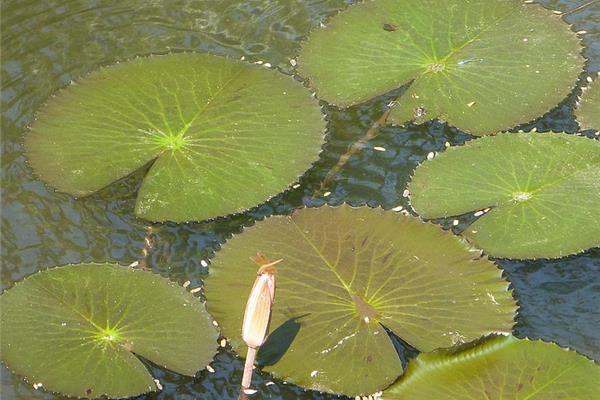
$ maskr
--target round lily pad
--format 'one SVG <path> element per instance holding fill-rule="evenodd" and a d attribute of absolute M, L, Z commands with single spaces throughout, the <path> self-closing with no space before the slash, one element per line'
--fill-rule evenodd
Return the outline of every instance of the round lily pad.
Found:
<path fill-rule="evenodd" d="M 324 100 L 346 107 L 369 99 L 410 83 L 409 87 L 390 114 L 392 121 L 401 124 L 410 121 L 421 122 L 439 118 L 474 135 L 492 134 L 543 115 L 569 94 L 583 68 L 580 40 L 558 16 L 536 4 L 526 4 L 521 0 L 375 0 L 362 2 L 335 16 L 325 28 L 314 30 L 300 51 L 299 71 Z"/>
<path fill-rule="evenodd" d="M 425 218 L 439 218 L 459 215 L 472 211 L 491 209 L 468 227 L 462 234 L 489 254 L 498 257 L 526 259 L 535 258 L 558 258 L 600 245 L 600 142 L 584 137 L 562 133 L 533 133 L 504 133 L 471 141 L 460 147 L 451 147 L 431 161 L 427 161 L 418 167 L 409 186 L 411 203 L 416 212 Z"/>
<path fill-rule="evenodd" d="M 600 366 L 580 355 L 551 343 L 539 341 L 520 340 L 510 336 L 489 338 L 483 344 L 458 352 L 440 351 L 428 354 L 421 354 L 415 359 L 411 361 L 405 374 L 400 380 L 384 392 L 383 399 L 413 400 L 432 399 L 442 400 L 469 399 L 475 400 L 528 399 L 534 400 L 553 399 L 597 399 L 600 392 Z"/>
<path fill-rule="evenodd" d="M 575 111 L 576 118 L 582 130 L 591 129 L 598 131 L 600 131 L 600 82 L 600 72 L 597 79 L 586 87 L 583 90 L 582 96 L 580 98 Z"/>
<path fill-rule="evenodd" d="M 96 71 L 57 94 L 39 114 L 25 140 L 27 153 L 34 172 L 58 190 L 77 196 L 89 195 L 147 165 L 151 165 L 138 194 L 136 213 L 140 216 L 155 221 L 170 220 L 175 221 L 202 220 L 239 212 L 259 204 L 285 189 L 316 161 L 324 140 L 325 123 L 319 105 L 308 90 L 290 77 L 264 67 L 211 55 L 190 53 L 139 58 Z"/>
<path fill-rule="evenodd" d="M 268 354 L 265 369 L 280 378 L 311 389 L 349 395 L 369 394 L 389 386 L 402 372 L 401 363 L 384 326 L 418 349 L 426 351 L 470 341 L 492 332 L 511 332 L 516 305 L 500 270 L 463 240 L 431 224 L 380 209 L 354 208 L 345 205 L 338 208 L 303 209 L 289 216 L 275 216 L 260 222 L 228 241 L 213 260 L 205 286 L 208 308 L 219 322 L 224 335 L 230 337 L 233 348 L 243 355 L 246 347 L 240 336 L 245 304 L 258 268 L 249 258 L 259 252 L 272 260 L 283 259 L 277 266 L 277 288 L 269 338 L 258 353 Z"/>
<path fill-rule="evenodd" d="M 44 388 L 72 396 L 97 398 L 104 395 L 115 398 L 129 397 L 156 389 L 156 382 L 137 356 L 143 357 L 161 366 L 179 373 L 192 376 L 210 362 L 216 351 L 218 335 L 205 308 L 198 299 L 173 282 L 152 273 L 112 264 L 80 264 L 53 268 L 30 276 L 0 296 L 1 316 L 1 349 L 3 361 L 12 369 L 33 384 L 41 384 Z"/>

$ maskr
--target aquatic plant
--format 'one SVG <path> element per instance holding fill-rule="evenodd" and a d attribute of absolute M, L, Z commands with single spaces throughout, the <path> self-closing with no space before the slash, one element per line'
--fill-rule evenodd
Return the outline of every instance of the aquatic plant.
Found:
<path fill-rule="evenodd" d="M 590 360 L 572 351 L 562 348 L 555 344 L 536 340 L 519 339 L 510 336 L 489 338 L 480 344 L 467 346 L 458 350 L 441 350 L 431 353 L 423 353 L 410 362 L 404 376 L 383 393 L 382 399 L 412 400 L 433 399 L 440 400 L 523 399 L 596 399 L 600 391 L 600 367 Z"/>
<path fill-rule="evenodd" d="M 0 325 L 2 358 L 8 367 L 24 377 L 35 386 L 77 397 L 96 398 L 104 395 L 115 398 L 129 397 L 157 389 L 160 385 L 152 376 L 138 356 L 181 374 L 192 376 L 211 362 L 217 346 L 217 332 L 201 301 L 174 283 L 153 273 L 113 264 L 79 264 L 52 268 L 32 275 L 0 295 Z"/>
<path fill-rule="evenodd" d="M 250 388 L 255 359 L 258 348 L 263 345 L 267 337 L 270 324 L 272 307 L 275 300 L 276 282 L 276 269 L 275 265 L 282 261 L 281 259 L 270 262 L 263 254 L 256 257 L 251 257 L 254 262 L 260 265 L 255 281 L 247 301 L 246 305 L 242 327 L 242 338 L 248 347 L 241 387 L 242 391 Z"/>
<path fill-rule="evenodd" d="M 286 189 L 316 160 L 323 144 L 325 122 L 317 102 L 303 86 L 289 77 L 263 67 L 212 55 L 188 53 L 139 58 L 96 71 L 58 93 L 38 115 L 25 139 L 27 155 L 35 173 L 58 190 L 80 197 L 93 193 L 141 168 L 150 165 L 138 194 L 135 211 L 137 215 L 155 221 L 170 220 L 174 221 L 203 220 L 243 211 Z"/>
<path fill-rule="evenodd" d="M 389 114 L 390 121 L 401 124 L 411 121 L 418 123 L 439 118 L 473 135 L 492 134 L 539 117 L 565 98 L 573 88 L 584 63 L 579 39 L 559 17 L 537 4 L 526 4 L 521 0 L 404 0 L 380 0 L 361 2 L 346 9 L 336 16 L 323 28 L 315 29 L 303 45 L 298 60 L 299 72 L 317 92 L 320 98 L 343 107 L 363 102 L 405 85 L 409 85 Z"/>
<path fill-rule="evenodd" d="M 600 142 L 584 137 L 562 133 L 531 133 L 504 133 L 467 142 L 464 146 L 450 147 L 430 161 L 426 161 L 418 167 L 408 187 L 411 203 L 416 212 L 425 218 L 442 218 L 474 212 L 479 218 L 461 233 L 488 254 L 498 257 L 526 259 L 537 258 L 556 258 L 577 253 L 600 244 Z"/>
<path fill-rule="evenodd" d="M 256 265 L 247 258 L 258 251 L 274 259 L 285 259 L 278 267 L 278 297 L 273 307 L 270 338 L 262 347 L 258 357 L 266 370 L 283 379 L 311 389 L 350 395 L 369 394 L 389 386 L 402 372 L 402 367 L 386 328 L 420 351 L 429 351 L 470 341 L 495 332 L 510 333 L 516 312 L 516 304 L 499 269 L 463 240 L 434 225 L 424 223 L 415 218 L 366 207 L 354 208 L 345 205 L 337 208 L 302 209 L 289 216 L 270 217 L 229 240 L 213 259 L 204 287 L 208 309 L 219 322 L 222 332 L 237 352 L 242 353 L 246 346 L 239 336 L 243 312 L 251 288 L 244 282 L 252 282 L 256 275 Z M 260 357 L 263 351 L 271 353 L 269 357 Z"/>

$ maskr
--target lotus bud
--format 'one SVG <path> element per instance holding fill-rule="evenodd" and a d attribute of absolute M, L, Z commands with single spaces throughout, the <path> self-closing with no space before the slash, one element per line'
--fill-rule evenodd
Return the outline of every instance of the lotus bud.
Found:
<path fill-rule="evenodd" d="M 275 265 L 282 261 L 282 258 L 273 262 L 269 262 L 265 256 L 258 254 L 256 258 L 251 258 L 254 262 L 261 266 L 259 270 L 247 302 L 244 317 L 242 329 L 242 338 L 246 342 L 248 349 L 242 381 L 242 390 L 240 393 L 240 398 L 244 398 L 244 390 L 250 388 L 253 367 L 258 347 L 259 347 L 265 342 L 268 332 L 271 314 L 271 309 L 274 302 L 276 283 L 275 277 L 277 272 Z"/>
<path fill-rule="evenodd" d="M 265 256 L 259 256 L 252 260 L 261 266 L 257 273 L 258 275 L 255 281 L 247 302 L 244 317 L 242 331 L 242 338 L 250 348 L 258 348 L 263 344 L 267 336 L 270 320 L 271 310 L 275 295 L 276 280 L 275 276 L 277 271 L 275 265 L 283 260 L 280 259 L 269 263 Z"/>

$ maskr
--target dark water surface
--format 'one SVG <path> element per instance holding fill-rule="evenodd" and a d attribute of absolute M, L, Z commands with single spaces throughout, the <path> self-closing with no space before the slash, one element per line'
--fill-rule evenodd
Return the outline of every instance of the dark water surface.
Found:
<path fill-rule="evenodd" d="M 471 137 L 437 122 L 404 128 L 388 127 L 359 154 L 353 157 L 329 189 L 329 197 L 312 197 L 326 173 L 351 144 L 383 113 L 386 97 L 343 111 L 328 106 L 328 142 L 319 162 L 300 180 L 302 185 L 242 215 L 207 223 L 175 224 L 150 224 L 132 215 L 141 173 L 80 201 L 52 190 L 35 178 L 23 155 L 22 136 L 36 111 L 54 92 L 96 68 L 135 56 L 188 50 L 268 62 L 284 73 L 292 73 L 291 61 L 306 33 L 349 4 L 351 0 L 59 0 L 3 0 L 2 5 L 2 144 L 1 283 L 2 290 L 43 267 L 88 261 L 130 263 L 140 258 L 148 231 L 153 245 L 147 263 L 153 270 L 180 282 L 200 283 L 207 270 L 200 262 L 209 258 L 222 242 L 242 227 L 271 214 L 286 213 L 301 206 L 327 203 L 394 207 L 407 204 L 401 194 L 414 168 L 431 151 L 443 150 L 445 142 L 462 143 Z M 517 335 L 552 340 L 600 361 L 600 248 L 580 255 L 554 261 L 515 262 L 498 260 L 512 283 L 521 306 L 516 329 Z M 153 367 L 153 373 L 165 387 L 162 392 L 139 397 L 144 398 L 236 398 L 243 367 L 241 360 L 229 350 L 220 350 L 213 364 L 215 373 L 202 372 L 194 379 Z M 564 17 L 576 31 L 588 31 L 583 37 L 587 62 L 582 81 L 600 71 L 600 2 Z M 337 398 L 333 396 L 308 392 L 259 372 L 255 379 L 261 398 L 308 399 Z M 571 111 L 582 82 L 572 96 L 545 116 L 524 128 L 574 132 L 577 128 Z M 2 400 L 60 398 L 34 389 L 2 366 Z M 588 1 L 576 0 L 545 0 L 540 3 L 554 10 L 569 11 Z M 373 151 L 374 146 L 386 147 L 386 152 Z"/>

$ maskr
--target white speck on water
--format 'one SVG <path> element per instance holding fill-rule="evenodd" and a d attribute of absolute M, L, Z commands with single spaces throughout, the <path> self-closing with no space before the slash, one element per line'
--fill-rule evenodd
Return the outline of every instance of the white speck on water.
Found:
<path fill-rule="evenodd" d="M 192 283 L 188 280 L 184 282 L 183 285 L 184 288 L 186 288 Z"/>
<path fill-rule="evenodd" d="M 402 196 L 405 198 L 406 198 L 410 195 L 410 191 L 407 189 L 406 188 L 403 192 Z"/>
<path fill-rule="evenodd" d="M 38 383 L 33 384 L 34 389 L 36 389 L 36 390 L 41 388 L 43 387 L 43 383 L 40 382 Z"/>
<path fill-rule="evenodd" d="M 376 146 L 372 148 L 374 149 L 374 150 L 382 152 L 386 151 L 386 149 L 384 147 Z"/>
<path fill-rule="evenodd" d="M 298 184 L 295 184 L 291 187 L 294 189 L 296 189 L 300 187 L 302 185 Z"/>
<path fill-rule="evenodd" d="M 222 347 L 226 347 L 227 343 L 226 339 L 224 337 L 222 340 L 221 338 L 220 345 Z"/>
<path fill-rule="evenodd" d="M 133 262 L 128 266 L 133 267 L 134 267 L 134 268 L 138 266 L 139 265 L 139 261 L 135 261 Z"/>
<path fill-rule="evenodd" d="M 587 31 L 585 30 L 581 30 L 577 32 L 577 34 L 582 35 L 587 34 Z"/>
<path fill-rule="evenodd" d="M 270 386 L 276 384 L 272 381 L 270 381 L 266 383 L 265 386 Z"/>
<path fill-rule="evenodd" d="M 329 191 L 327 192 L 325 192 L 323 196 L 326 197 L 330 196 L 331 194 L 331 192 Z"/>
<path fill-rule="evenodd" d="M 453 226 L 457 226 L 459 224 L 459 220 L 455 219 L 454 219 L 452 223 Z"/>
<path fill-rule="evenodd" d="M 403 208 L 402 206 L 398 206 L 393 208 L 392 207 L 392 211 L 398 212 L 402 210 Z"/>
<path fill-rule="evenodd" d="M 478 217 L 484 214 L 484 212 L 482 211 L 478 211 L 473 214 L 475 217 Z"/>
<path fill-rule="evenodd" d="M 428 161 L 429 160 L 432 160 L 435 156 L 435 152 L 429 152 L 427 156 Z"/>
<path fill-rule="evenodd" d="M 210 373 L 215 373 L 215 371 L 213 367 L 209 365 L 207 365 L 206 368 Z"/>
<path fill-rule="evenodd" d="M 156 385 L 158 390 L 162 390 L 163 388 L 162 384 L 161 383 L 158 379 L 154 379 L 154 381 Z"/>
<path fill-rule="evenodd" d="M 201 260 L 200 262 L 202 266 L 206 268 L 207 266 L 208 268 L 208 264 L 205 260 Z"/>
<path fill-rule="evenodd" d="M 244 393 L 248 395 L 251 395 L 257 393 L 257 390 L 253 389 L 244 389 Z"/>
<path fill-rule="evenodd" d="M 200 291 L 201 291 L 202 288 L 200 287 L 196 287 L 198 288 L 195 288 L 191 290 L 190 289 L 190 293 L 196 293 Z"/>

